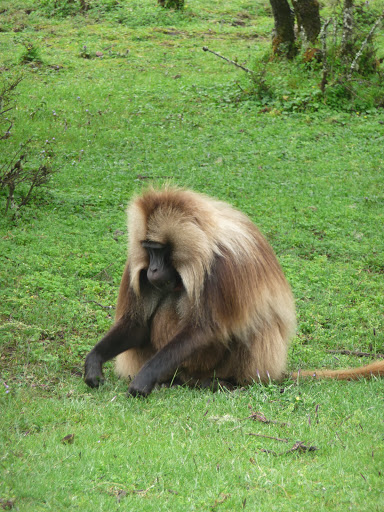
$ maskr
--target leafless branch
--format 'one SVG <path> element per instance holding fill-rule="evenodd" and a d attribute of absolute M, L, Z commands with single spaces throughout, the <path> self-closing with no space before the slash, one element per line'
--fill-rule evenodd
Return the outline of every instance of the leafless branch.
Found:
<path fill-rule="evenodd" d="M 234 61 L 227 58 L 214 51 L 211 50 L 207 47 L 202 47 L 203 51 L 211 53 L 218 57 L 235 66 L 243 70 L 248 73 L 254 74 L 254 71 L 250 70 L 250 69 L 243 66 Z"/>
<path fill-rule="evenodd" d="M 358 68 L 358 62 L 364 50 L 372 38 L 375 31 L 381 22 L 384 18 L 384 11 L 383 11 L 374 24 L 371 29 L 365 40 L 363 42 L 360 48 L 352 62 L 349 73 L 348 72 L 347 79 L 349 80 L 352 76 L 352 75 Z"/>

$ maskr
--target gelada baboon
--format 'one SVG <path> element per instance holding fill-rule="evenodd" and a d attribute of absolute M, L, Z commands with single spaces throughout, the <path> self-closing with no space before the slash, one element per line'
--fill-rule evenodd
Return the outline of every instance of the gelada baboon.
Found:
<path fill-rule="evenodd" d="M 213 379 L 238 385 L 280 379 L 285 375 L 288 343 L 295 331 L 295 309 L 293 295 L 271 247 L 248 217 L 225 203 L 185 189 L 168 187 L 157 190 L 150 189 L 134 199 L 128 209 L 129 255 L 120 285 L 115 324 L 87 356 L 85 363 L 85 382 L 92 388 L 103 382 L 102 364 L 116 356 L 116 371 L 123 378 L 133 378 L 127 391 L 132 395 L 148 395 L 156 384 L 169 382 L 177 375 L 179 381 L 193 385 L 208 386 Z M 332 376 L 337 378 L 354 378 L 354 370 L 348 370 L 344 377 L 344 372 L 315 372 L 319 376 Z M 355 376 L 368 375 L 372 371 L 359 369 Z M 384 362 L 380 362 L 374 371 L 383 371 Z M 315 371 L 301 372 L 302 376 L 313 375 Z"/>

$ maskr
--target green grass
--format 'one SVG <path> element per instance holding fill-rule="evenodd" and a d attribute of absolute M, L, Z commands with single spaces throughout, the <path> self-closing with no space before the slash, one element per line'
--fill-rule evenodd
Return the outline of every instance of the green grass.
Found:
<path fill-rule="evenodd" d="M 383 468 L 382 419 L 375 407 L 368 407 L 368 401 L 382 409 L 383 402 L 378 383 L 312 383 L 298 388 L 254 387 L 234 394 L 201 392 L 184 389 L 162 390 L 155 392 L 145 401 L 125 398 L 123 384 L 110 382 L 101 393 L 80 392 L 78 383 L 67 377 L 66 382 L 53 387 L 18 390 L 6 399 L 13 402 L 13 407 L 4 409 L 8 433 L 4 444 L 2 492 L 15 497 L 19 510 L 137 510 L 299 510 L 315 507 L 319 510 L 381 510 L 384 504 L 381 485 Z M 278 425 L 253 422 L 249 405 L 265 414 L 268 420 L 278 421 Z M 308 452 L 289 452 L 297 440 L 318 449 Z M 68 434 L 74 434 L 73 444 L 64 444 L 61 440 Z M 286 439 L 286 442 L 250 434 Z"/>
<path fill-rule="evenodd" d="M 246 74 L 201 50 L 203 45 L 252 67 L 266 55 L 272 23 L 267 2 L 189 2 L 184 12 L 162 12 L 153 0 L 119 4 L 99 0 L 87 15 L 66 16 L 49 10 L 54 2 L 1 2 L 0 79 L 24 74 L 9 116 L 14 122 L 11 138 L 0 141 L 0 167 L 27 138 L 34 137 L 29 156 L 31 166 L 40 161 L 43 149 L 54 148 L 57 173 L 28 206 L 0 218 L 0 454 L 0 509 L 10 499 L 17 511 L 64 510 L 295 510 L 378 511 L 383 509 L 383 382 L 309 382 L 257 385 L 231 393 L 176 389 L 157 389 L 146 401 L 125 397 L 126 385 L 115 378 L 112 363 L 106 364 L 107 384 L 99 391 L 90 391 L 80 378 L 85 354 L 111 325 L 114 305 L 126 254 L 125 206 L 133 194 L 149 183 L 171 182 L 227 200 L 248 214 L 260 227 L 276 251 L 296 297 L 299 329 L 290 349 L 288 369 L 355 366 L 371 360 L 331 354 L 328 349 L 359 350 L 374 353 L 384 353 L 384 249 L 383 110 L 374 108 L 347 112 L 325 106 L 301 112 L 275 103 L 266 111 L 252 95 L 252 86 Z M 292 101 L 306 94 L 303 69 L 290 70 L 284 80 Z M 253 410 L 262 412 L 272 423 L 260 423 L 247 418 Z M 288 452 L 298 440 L 319 450 Z M 72 445 L 60 442 L 68 434 L 75 434 Z M 0 195 L 0 212 L 4 212 L 6 196 Z M 287 443 L 249 433 L 287 439 Z M 377 41 L 379 53 L 384 47 L 381 35 Z M 279 67 L 270 64 L 275 78 Z"/>

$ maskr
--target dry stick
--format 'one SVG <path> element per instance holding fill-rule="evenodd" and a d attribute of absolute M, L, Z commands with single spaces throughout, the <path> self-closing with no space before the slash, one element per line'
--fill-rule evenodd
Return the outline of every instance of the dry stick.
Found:
<path fill-rule="evenodd" d="M 231 64 L 243 70 L 248 73 L 255 74 L 255 72 L 223 56 L 216 52 L 211 50 L 207 47 L 202 47 L 203 51 L 212 53 L 213 54 Z"/>
<path fill-rule="evenodd" d="M 296 442 L 291 449 L 287 451 L 280 454 L 278 455 L 282 455 L 290 453 L 298 450 L 299 451 L 314 451 L 319 449 L 315 446 L 311 445 L 308 446 L 304 444 L 305 443 L 298 441 L 300 442 Z"/>
<path fill-rule="evenodd" d="M 360 49 L 357 53 L 351 65 L 349 73 L 347 76 L 348 81 L 351 77 L 353 73 L 357 68 L 357 64 L 364 50 L 368 44 L 374 33 L 377 28 L 381 22 L 382 19 L 384 19 L 384 11 L 383 11 L 374 24 L 366 38 L 363 42 Z"/>
<path fill-rule="evenodd" d="M 101 304 L 96 301 L 92 300 L 87 300 L 82 302 L 87 303 L 94 303 L 100 307 L 104 309 L 115 309 L 115 307 L 110 305 L 106 306 Z"/>

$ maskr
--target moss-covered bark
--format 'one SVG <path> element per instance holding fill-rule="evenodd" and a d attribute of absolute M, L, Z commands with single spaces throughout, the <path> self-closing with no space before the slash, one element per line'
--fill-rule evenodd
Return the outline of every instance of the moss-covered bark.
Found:
<path fill-rule="evenodd" d="M 272 44 L 273 52 L 276 54 L 283 55 L 289 58 L 293 58 L 296 53 L 294 27 L 294 15 L 287 1 L 288 0 L 270 0 L 275 23 Z"/>
<path fill-rule="evenodd" d="M 319 4 L 317 0 L 292 0 L 292 2 L 297 20 L 298 24 L 303 30 L 305 34 L 306 40 L 310 43 L 314 44 L 318 38 L 321 28 L 321 24 L 319 10 Z"/>

